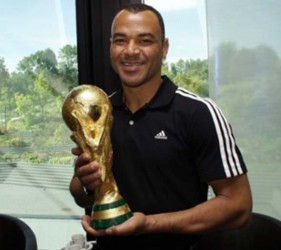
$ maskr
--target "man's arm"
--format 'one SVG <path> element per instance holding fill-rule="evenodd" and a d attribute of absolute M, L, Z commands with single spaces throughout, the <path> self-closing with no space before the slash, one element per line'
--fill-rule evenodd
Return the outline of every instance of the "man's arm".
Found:
<path fill-rule="evenodd" d="M 147 216 L 147 232 L 172 232 L 176 233 L 199 234 L 211 231 L 225 230 L 237 228 L 243 226 L 249 221 L 252 210 L 252 198 L 248 179 L 246 174 L 232 178 L 212 181 L 209 184 L 213 189 L 216 196 L 213 198 L 190 209 L 177 212 Z"/>
<path fill-rule="evenodd" d="M 89 222 L 89 217 L 85 216 L 82 224 L 85 230 L 89 233 L 97 236 L 106 235 L 119 235 L 142 234 L 164 233 L 185 234 L 201 234 L 212 231 L 225 230 L 237 228 L 246 224 L 250 219 L 252 208 L 252 198 L 248 179 L 246 174 L 232 178 L 212 181 L 209 184 L 213 189 L 216 196 L 213 198 L 190 209 L 174 212 L 150 215 L 145 215 L 141 213 L 135 213 L 132 218 L 120 225 L 109 228 L 101 231 L 97 231 L 90 227 Z"/>

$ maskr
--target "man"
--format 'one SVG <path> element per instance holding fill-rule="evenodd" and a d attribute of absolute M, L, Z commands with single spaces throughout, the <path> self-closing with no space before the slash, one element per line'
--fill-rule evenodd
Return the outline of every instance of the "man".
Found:
<path fill-rule="evenodd" d="M 112 66 L 121 78 L 122 89 L 111 96 L 114 120 L 111 136 L 114 154 L 112 169 L 120 191 L 134 213 L 134 216 L 122 224 L 103 230 L 96 230 L 91 227 L 89 216 L 84 216 L 82 224 L 87 233 L 95 236 L 101 249 L 115 249 L 119 247 L 131 249 L 192 249 L 200 235 L 210 231 L 225 230 L 241 227 L 249 221 L 252 207 L 252 201 L 245 163 L 236 144 L 230 127 L 218 107 L 210 99 L 204 99 L 176 86 L 165 76 L 161 76 L 161 64 L 167 53 L 169 45 L 161 15 L 152 7 L 142 4 L 134 4 L 122 10 L 115 17 L 112 26 L 111 49 L 110 47 Z M 91 207 L 94 197 L 84 192 L 85 188 L 93 192 L 100 183 L 99 162 L 90 162 L 90 156 L 76 148 L 71 151 L 78 156 L 75 165 L 75 176 L 70 185 L 70 190 L 77 204 L 83 207 Z M 212 187 L 215 197 L 207 201 L 208 186 Z"/>

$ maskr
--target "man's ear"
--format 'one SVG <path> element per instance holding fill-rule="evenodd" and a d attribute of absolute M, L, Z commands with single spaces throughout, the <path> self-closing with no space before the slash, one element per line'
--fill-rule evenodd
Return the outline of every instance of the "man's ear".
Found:
<path fill-rule="evenodd" d="M 168 52 L 169 46 L 169 42 L 168 38 L 165 38 L 163 42 L 163 59 L 167 59 L 166 58 Z"/>

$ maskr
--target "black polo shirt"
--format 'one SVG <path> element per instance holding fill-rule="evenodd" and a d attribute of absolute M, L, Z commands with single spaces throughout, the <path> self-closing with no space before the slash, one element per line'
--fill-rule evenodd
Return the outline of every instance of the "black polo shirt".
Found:
<path fill-rule="evenodd" d="M 114 119 L 112 131 L 113 159 L 113 172 L 121 193 L 133 211 L 139 211 L 148 214 L 179 210 L 192 207 L 207 199 L 207 182 L 216 179 L 227 178 L 246 173 L 246 167 L 235 141 L 230 127 L 218 107 L 210 99 L 205 99 L 176 86 L 164 75 L 163 82 L 153 99 L 142 108 L 133 114 L 124 106 L 122 91 L 114 93 L 111 97 Z"/>
<path fill-rule="evenodd" d="M 116 92 L 110 96 L 113 107 L 113 127 L 111 132 L 113 151 L 113 164 L 112 169 L 120 191 L 132 210 L 149 214 L 174 211 L 190 208 L 206 200 L 207 196 L 208 182 L 215 179 L 228 178 L 243 174 L 247 171 L 243 160 L 235 141 L 230 127 L 219 109 L 211 100 L 202 98 L 174 85 L 167 77 L 163 76 L 163 82 L 153 99 L 142 108 L 133 114 L 123 104 L 123 91 Z M 194 235 L 172 234 L 158 234 L 131 236 L 105 236 L 97 239 L 98 244 L 104 249 L 111 249 L 124 248 L 139 250 L 180 250 L 189 249 L 199 237 Z"/>

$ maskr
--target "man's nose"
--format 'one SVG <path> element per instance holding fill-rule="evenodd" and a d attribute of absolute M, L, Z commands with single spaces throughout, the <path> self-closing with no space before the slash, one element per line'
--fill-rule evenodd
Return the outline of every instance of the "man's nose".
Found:
<path fill-rule="evenodd" d="M 140 51 L 138 44 L 134 41 L 130 41 L 127 45 L 125 49 L 125 52 L 129 55 L 134 55 L 139 53 Z"/>

